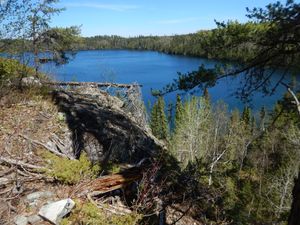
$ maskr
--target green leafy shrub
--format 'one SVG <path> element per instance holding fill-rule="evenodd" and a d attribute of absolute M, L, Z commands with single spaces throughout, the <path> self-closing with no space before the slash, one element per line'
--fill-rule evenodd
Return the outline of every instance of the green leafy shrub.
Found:
<path fill-rule="evenodd" d="M 34 70 L 31 68 L 22 64 L 16 60 L 12 59 L 2 58 L 0 56 L 0 82 L 5 82 L 5 81 L 17 78 L 23 76 L 33 75 L 34 74 Z"/>
<path fill-rule="evenodd" d="M 74 184 L 84 179 L 91 179 L 95 178 L 99 174 L 100 168 L 98 165 L 94 165 L 94 167 L 87 157 L 85 153 L 81 154 L 79 160 L 71 160 L 64 158 L 59 157 L 51 153 L 46 152 L 43 156 L 47 163 L 48 170 L 46 172 L 48 175 L 63 183 L 68 184 Z"/>
<path fill-rule="evenodd" d="M 108 215 L 105 211 L 98 208 L 93 204 L 91 203 L 81 203 L 78 201 L 76 201 L 76 207 L 71 214 L 70 217 L 63 219 L 61 222 L 62 225 L 80 224 L 99 225 L 135 225 L 141 219 L 141 215 L 136 213 L 132 213 L 127 215 L 116 215 L 112 214 Z"/>

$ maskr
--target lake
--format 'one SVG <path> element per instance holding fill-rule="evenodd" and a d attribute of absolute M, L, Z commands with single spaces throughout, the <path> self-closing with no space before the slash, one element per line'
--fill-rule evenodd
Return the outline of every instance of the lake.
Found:
<path fill-rule="evenodd" d="M 195 70 L 202 64 L 209 66 L 213 66 L 217 61 L 200 58 L 170 55 L 162 53 L 150 51 L 109 50 L 95 50 L 93 51 L 82 51 L 78 52 L 75 58 L 67 64 L 62 66 L 57 67 L 47 64 L 42 67 L 42 70 L 49 73 L 54 79 L 62 81 L 76 81 L 107 82 L 130 83 L 136 82 L 143 85 L 142 89 L 143 98 L 147 106 L 149 100 L 152 104 L 155 98 L 151 96 L 151 89 L 160 89 L 172 81 L 177 77 L 177 72 L 186 72 Z M 211 97 L 213 103 L 221 100 L 228 104 L 229 109 L 237 108 L 242 109 L 245 105 L 238 99 L 232 95 L 240 83 L 236 79 L 228 78 L 219 81 L 217 85 L 209 90 Z M 253 96 L 252 107 L 255 111 L 263 106 L 271 108 L 277 100 L 281 98 L 286 89 L 280 86 L 275 95 L 264 98 L 261 93 L 257 93 Z M 165 96 L 166 102 L 174 102 L 176 93 L 172 93 Z"/>

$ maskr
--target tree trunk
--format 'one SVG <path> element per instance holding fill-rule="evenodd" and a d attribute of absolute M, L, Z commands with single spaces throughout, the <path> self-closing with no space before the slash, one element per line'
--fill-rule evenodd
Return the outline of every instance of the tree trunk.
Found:
<path fill-rule="evenodd" d="M 291 225 L 300 225 L 300 181 L 299 176 L 300 178 L 300 173 L 299 171 L 298 177 L 299 178 L 295 179 L 295 184 L 293 190 L 293 201 L 288 224 Z"/>

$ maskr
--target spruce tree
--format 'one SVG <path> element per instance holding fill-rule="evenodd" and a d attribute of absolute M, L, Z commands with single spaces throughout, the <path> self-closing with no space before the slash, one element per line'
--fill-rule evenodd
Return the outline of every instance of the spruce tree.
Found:
<path fill-rule="evenodd" d="M 176 103 L 175 119 L 175 129 L 177 129 L 180 125 L 181 120 L 182 122 L 183 116 L 183 107 L 180 95 L 177 94 Z"/>
<path fill-rule="evenodd" d="M 250 125 L 251 121 L 251 109 L 247 106 L 245 106 L 242 114 L 242 121 L 244 121 L 244 123 L 248 126 Z"/>
<path fill-rule="evenodd" d="M 160 128 L 158 138 L 165 140 L 168 138 L 168 125 L 166 116 L 165 111 L 165 103 L 163 97 L 159 97 L 158 100 L 158 114 L 159 128 Z"/>
<path fill-rule="evenodd" d="M 173 105 L 173 103 L 169 103 L 168 105 L 167 112 L 167 121 L 169 125 L 170 128 L 174 127 L 173 126 L 173 108 L 174 110 Z"/>
<path fill-rule="evenodd" d="M 165 112 L 165 106 L 164 99 L 161 97 L 160 96 L 153 106 L 151 113 L 151 119 L 150 126 L 152 130 L 152 132 L 157 138 L 165 140 L 168 138 L 168 127 L 167 118 Z"/>
<path fill-rule="evenodd" d="M 156 101 L 153 106 L 151 112 L 151 118 L 150 125 L 153 135 L 157 136 L 159 131 L 159 121 L 158 117 L 159 119 L 158 112 L 158 102 Z"/>

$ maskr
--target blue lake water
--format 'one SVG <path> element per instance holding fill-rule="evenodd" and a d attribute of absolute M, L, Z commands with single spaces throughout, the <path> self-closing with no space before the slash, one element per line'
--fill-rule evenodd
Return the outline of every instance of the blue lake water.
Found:
<path fill-rule="evenodd" d="M 146 104 L 150 101 L 153 103 L 154 99 L 151 95 L 151 89 L 160 89 L 174 80 L 177 76 L 177 72 L 186 72 L 195 70 L 202 64 L 209 66 L 213 66 L 216 61 L 193 57 L 179 56 L 170 55 L 151 51 L 106 50 L 96 50 L 94 51 L 82 51 L 78 52 L 75 58 L 67 64 L 62 66 L 57 67 L 48 65 L 44 65 L 42 70 L 52 75 L 56 80 L 65 81 L 76 81 L 107 82 L 130 83 L 136 82 L 143 85 L 142 90 L 143 98 Z M 208 89 L 213 103 L 221 100 L 228 104 L 229 109 L 237 108 L 242 109 L 245 105 L 238 99 L 232 95 L 239 85 L 239 80 L 228 78 L 219 81 L 215 87 Z M 285 88 L 279 87 L 275 95 L 264 98 L 261 93 L 257 93 L 253 96 L 252 105 L 253 109 L 256 110 L 263 106 L 271 108 L 277 100 L 281 98 L 285 91 Z M 175 97 L 175 92 L 165 96 L 166 103 L 174 101 Z M 277 78 L 276 74 L 273 79 L 280 79 L 280 73 Z"/>

